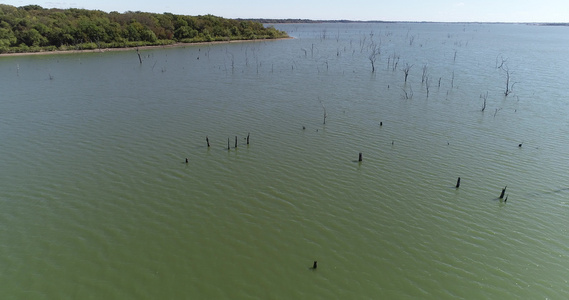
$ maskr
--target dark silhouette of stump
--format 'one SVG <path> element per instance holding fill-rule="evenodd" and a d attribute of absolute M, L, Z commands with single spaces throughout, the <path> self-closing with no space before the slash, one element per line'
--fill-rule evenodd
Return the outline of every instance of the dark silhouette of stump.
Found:
<path fill-rule="evenodd" d="M 248 133 L 247 138 L 246 144 L 249 145 L 249 141 L 250 133 Z"/>
<path fill-rule="evenodd" d="M 503 199 L 504 197 L 504 196 L 507 186 L 503 188 L 501 193 L 499 199 Z"/>
<path fill-rule="evenodd" d="M 383 125 L 381 121 L 379 125 L 382 126 Z"/>
<path fill-rule="evenodd" d="M 312 268 L 313 270 L 317 269 L 317 261 L 314 261 Z"/>
<path fill-rule="evenodd" d="M 227 150 L 230 150 L 230 139 L 228 138 L 227 146 Z"/>
<path fill-rule="evenodd" d="M 210 145 L 208 137 L 206 136 L 207 147 L 210 147 Z"/>
<path fill-rule="evenodd" d="M 362 154 L 360 151 L 358 161 L 361 162 L 362 162 L 363 159 Z"/>
<path fill-rule="evenodd" d="M 143 62 L 141 56 L 139 52 L 139 51 L 138 47 L 136 50 L 139 60 L 140 64 L 144 63 Z"/>
<path fill-rule="evenodd" d="M 237 140 L 237 136 L 235 136 L 235 147 L 236 149 L 238 144 Z"/>
<path fill-rule="evenodd" d="M 462 178 L 458 177 L 456 185 L 456 188 L 459 188 L 460 187 L 460 183 L 461 179 Z"/>
<path fill-rule="evenodd" d="M 188 158 L 186 158 L 185 161 L 186 164 L 188 164 Z"/>

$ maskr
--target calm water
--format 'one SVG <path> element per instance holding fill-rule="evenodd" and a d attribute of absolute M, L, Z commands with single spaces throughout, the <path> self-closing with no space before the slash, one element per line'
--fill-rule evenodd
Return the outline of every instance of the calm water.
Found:
<path fill-rule="evenodd" d="M 292 24 L 277 26 L 296 38 L 290 40 L 226 44 L 140 51 L 145 62 L 140 66 L 135 51 L 22 57 L 0 57 L 0 231 L 0 288 L 3 299 L 536 299 L 564 299 L 569 297 L 569 155 L 569 91 L 566 84 L 569 73 L 569 28 L 518 25 L 458 24 Z M 371 44 L 381 49 L 371 73 Z M 507 69 L 514 92 L 504 97 Z M 506 185 L 507 202 L 497 199 Z M 410 65 L 407 83 L 402 69 Z M 309 270 L 316 259 L 318 270 Z M 460 189 L 453 187 L 461 176 Z M 486 109 L 481 112 L 486 92 Z M 361 151 L 364 161 L 356 162 Z"/>

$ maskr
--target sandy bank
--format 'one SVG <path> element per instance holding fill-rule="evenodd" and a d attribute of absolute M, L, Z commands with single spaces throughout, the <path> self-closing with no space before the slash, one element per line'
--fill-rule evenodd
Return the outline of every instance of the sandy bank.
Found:
<path fill-rule="evenodd" d="M 149 49 L 169 48 L 190 46 L 207 45 L 217 44 L 238 43 L 272 41 L 288 39 L 292 39 L 292 37 L 286 37 L 288 38 L 270 39 L 242 40 L 222 41 L 203 42 L 189 43 L 178 43 L 167 45 L 145 46 L 134 47 L 120 48 L 104 48 L 100 49 L 80 50 L 67 50 L 45 51 L 35 52 L 13 53 L 6 53 L 0 54 L 0 57 L 7 56 L 17 56 L 40 55 L 70 54 L 77 53 L 98 53 L 118 51 L 136 51 L 136 49 L 142 50 Z"/>

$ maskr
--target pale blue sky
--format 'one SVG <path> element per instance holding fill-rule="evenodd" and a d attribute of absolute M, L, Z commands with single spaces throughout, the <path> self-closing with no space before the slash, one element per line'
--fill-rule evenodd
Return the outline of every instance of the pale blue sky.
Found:
<path fill-rule="evenodd" d="M 336 19 L 361 20 L 409 21 L 420 21 L 507 22 L 569 22 L 569 0 L 403 0 L 297 0 L 279 1 L 257 0 L 204 0 L 196 1 L 166 0 L 157 1 L 139 0 L 108 0 L 90 1 L 84 0 L 54 1 L 38 0 L 34 1 L 22 0 L 2 0 L 1 3 L 17 6 L 36 4 L 46 8 L 75 8 L 96 9 L 108 12 L 113 11 L 123 12 L 128 10 L 160 13 L 167 12 L 186 15 L 200 15 L 209 14 L 229 18 L 291 18 L 327 20 Z"/>

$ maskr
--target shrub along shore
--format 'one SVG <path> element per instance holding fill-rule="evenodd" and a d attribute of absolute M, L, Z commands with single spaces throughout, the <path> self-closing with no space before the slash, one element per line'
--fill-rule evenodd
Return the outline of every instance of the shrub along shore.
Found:
<path fill-rule="evenodd" d="M 287 34 L 272 27 L 265 27 L 261 22 L 227 19 L 211 15 L 199 16 L 188 16 L 165 13 L 161 14 L 140 12 L 108 13 L 96 10 L 74 9 L 46 9 L 36 5 L 17 7 L 0 4 L 0 54 L 65 52 L 88 51 L 92 52 L 125 49 L 136 47 L 160 46 L 164 47 L 181 46 L 191 43 L 203 43 L 288 38 Z"/>

